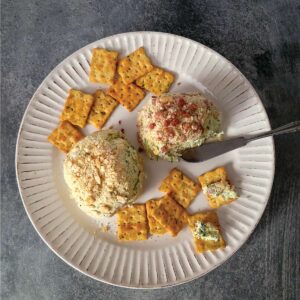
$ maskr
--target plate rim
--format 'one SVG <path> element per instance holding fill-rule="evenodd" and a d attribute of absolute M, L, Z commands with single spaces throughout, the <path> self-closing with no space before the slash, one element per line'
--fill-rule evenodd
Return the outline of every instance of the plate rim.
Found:
<path fill-rule="evenodd" d="M 271 172 L 270 189 L 266 196 L 266 200 L 257 220 L 252 229 L 248 234 L 244 235 L 244 239 L 239 247 L 229 254 L 225 260 L 215 264 L 205 272 L 188 279 L 166 284 L 154 286 L 130 285 L 114 283 L 101 278 L 99 278 L 80 269 L 75 265 L 70 262 L 61 255 L 54 249 L 38 229 L 29 212 L 26 206 L 22 192 L 22 188 L 20 182 L 19 174 L 18 159 L 20 136 L 23 129 L 25 118 L 26 117 L 30 106 L 43 85 L 50 76 L 67 60 L 72 56 L 95 43 L 108 39 L 120 37 L 130 34 L 146 34 L 165 35 L 163 36 L 178 38 L 203 47 L 207 49 L 223 59 L 234 69 L 253 90 L 254 94 L 259 100 L 262 108 L 262 112 L 265 116 L 268 129 L 271 129 L 270 121 L 264 105 L 256 90 L 251 83 L 239 69 L 223 55 L 211 48 L 199 42 L 192 39 L 175 34 L 165 32 L 153 31 L 132 31 L 130 32 L 124 32 L 104 37 L 83 46 L 66 57 L 49 72 L 35 91 L 27 105 L 20 123 L 16 141 L 15 156 L 15 165 L 16 179 L 21 200 L 27 216 L 38 235 L 54 254 L 64 261 L 67 265 L 73 268 L 83 274 L 97 281 L 111 285 L 128 289 L 136 289 L 147 290 L 167 288 L 184 284 L 200 278 L 211 272 L 226 262 L 239 250 L 243 247 L 256 228 L 264 213 L 272 192 L 275 174 L 276 159 L 275 150 L 275 146 L 273 137 L 269 138 L 271 142 L 273 160 Z"/>

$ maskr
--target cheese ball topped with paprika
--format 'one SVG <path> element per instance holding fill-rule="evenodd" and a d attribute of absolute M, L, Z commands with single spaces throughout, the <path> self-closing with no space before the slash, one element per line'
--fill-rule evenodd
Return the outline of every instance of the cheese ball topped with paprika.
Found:
<path fill-rule="evenodd" d="M 170 161 L 178 161 L 181 155 L 184 150 L 198 146 L 209 140 L 216 140 L 221 138 L 223 133 L 221 127 L 220 114 L 214 104 L 199 93 L 183 93 L 181 94 L 165 94 L 159 97 L 153 96 L 151 100 L 142 108 L 138 115 L 137 124 L 139 141 L 149 157 L 152 159 L 162 158 Z"/>

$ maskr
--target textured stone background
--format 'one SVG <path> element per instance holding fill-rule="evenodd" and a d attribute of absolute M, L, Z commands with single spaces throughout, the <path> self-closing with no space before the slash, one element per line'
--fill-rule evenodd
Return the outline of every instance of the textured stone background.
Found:
<path fill-rule="evenodd" d="M 2 174 L 1 183 L 1 291 L 2 299 L 201 299 L 294 299 L 299 298 L 299 241 L 300 141 L 299 134 L 276 138 L 276 173 L 273 192 L 266 210 L 258 226 L 246 244 L 226 263 L 206 276 L 187 284 L 169 289 L 150 291 L 136 291 L 114 287 L 94 281 L 69 267 L 50 251 L 38 236 L 26 215 L 21 202 L 15 178 L 14 157 L 16 137 L 21 118 L 32 95 L 44 78 L 57 64 L 74 51 L 89 43 L 106 36 L 121 32 L 145 30 L 170 32 L 190 38 L 203 43 L 225 56 L 241 70 L 257 89 L 267 110 L 273 127 L 300 118 L 300 2 L 296 0 L 228 1 L 166 1 L 158 0 L 136 1 L 132 0 L 104 1 L 89 0 L 79 1 L 2 0 L 1 21 L 2 29 L 1 60 L 1 152 L 2 156 L 1 169 Z"/>

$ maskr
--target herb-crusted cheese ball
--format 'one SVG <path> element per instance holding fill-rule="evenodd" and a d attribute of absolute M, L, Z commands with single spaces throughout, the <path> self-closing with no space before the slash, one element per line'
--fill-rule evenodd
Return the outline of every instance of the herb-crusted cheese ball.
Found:
<path fill-rule="evenodd" d="M 215 105 L 199 93 L 191 93 L 189 94 L 165 94 L 159 97 L 153 96 L 151 100 L 143 108 L 139 113 L 137 123 L 139 140 L 141 144 L 150 158 L 162 158 L 171 161 L 176 161 L 180 157 L 182 152 L 187 149 L 199 146 L 209 139 L 219 139 L 222 135 L 220 120 L 220 115 Z"/>
<path fill-rule="evenodd" d="M 71 195 L 75 200 L 81 209 L 89 215 L 96 218 L 103 216 L 109 216 L 113 214 L 120 208 L 127 204 L 134 202 L 142 189 L 144 174 L 142 162 L 140 157 L 136 150 L 130 145 L 121 132 L 111 129 L 96 132 L 80 141 L 67 155 L 64 164 L 64 177 L 70 189 Z"/>

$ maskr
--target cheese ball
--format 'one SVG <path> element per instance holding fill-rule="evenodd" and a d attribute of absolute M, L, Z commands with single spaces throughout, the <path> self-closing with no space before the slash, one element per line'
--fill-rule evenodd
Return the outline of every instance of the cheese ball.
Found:
<path fill-rule="evenodd" d="M 198 146 L 209 140 L 214 140 L 221 139 L 223 134 L 221 127 L 220 114 L 214 104 L 199 93 L 185 93 L 183 94 L 165 94 L 159 97 L 153 96 L 151 100 L 145 105 L 139 113 L 137 121 L 138 133 L 138 138 L 140 143 L 146 152 L 148 156 L 152 159 L 162 158 L 171 161 L 178 161 L 184 150 Z"/>
<path fill-rule="evenodd" d="M 135 201 L 142 189 L 144 177 L 144 172 L 141 158 L 138 153 L 129 143 L 121 132 L 113 129 L 106 129 L 94 133 L 77 143 L 67 155 L 64 162 L 64 178 L 70 190 L 71 196 L 82 210 L 89 215 L 95 218 L 103 216 L 110 216 L 122 207 Z"/>

